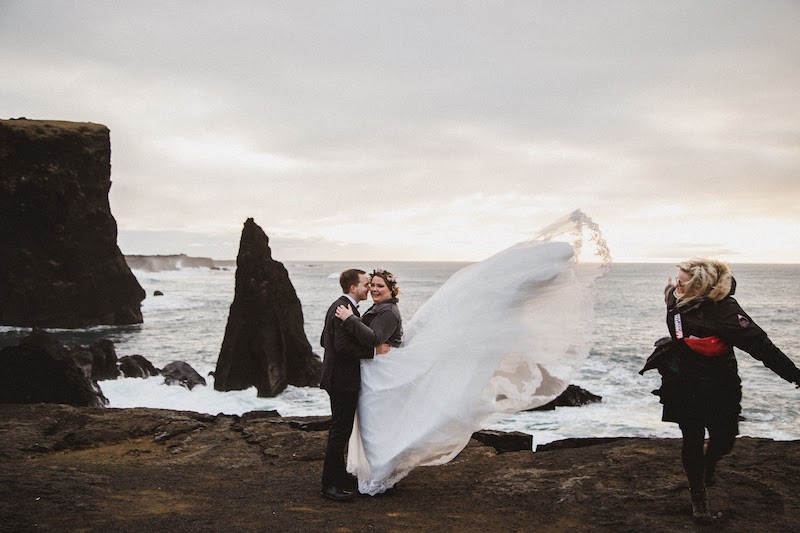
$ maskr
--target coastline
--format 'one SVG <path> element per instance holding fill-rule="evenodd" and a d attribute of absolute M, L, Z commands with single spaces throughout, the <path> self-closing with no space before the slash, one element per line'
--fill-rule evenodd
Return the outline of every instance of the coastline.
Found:
<path fill-rule="evenodd" d="M 693 527 L 685 479 L 680 463 L 680 440 L 655 438 L 575 439 L 549 451 L 501 453 L 474 440 L 450 464 L 418 468 L 399 484 L 396 496 L 379 498 L 361 497 L 349 504 L 324 501 L 318 494 L 326 431 L 319 417 L 282 418 L 258 411 L 240 417 L 156 409 L 103 409 L 37 404 L 33 405 L 0 405 L 0 491 L 0 531 L 31 531 L 35 530 L 140 532 L 158 530 L 197 531 L 498 531 L 672 531 Z M 720 467 L 720 482 L 708 491 L 713 512 L 722 512 L 716 526 L 727 531 L 800 531 L 800 497 L 795 490 L 800 474 L 800 442 L 742 437 Z"/>

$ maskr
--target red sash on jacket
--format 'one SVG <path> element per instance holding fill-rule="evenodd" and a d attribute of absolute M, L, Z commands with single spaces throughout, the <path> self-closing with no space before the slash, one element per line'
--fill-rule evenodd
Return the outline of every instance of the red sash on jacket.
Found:
<path fill-rule="evenodd" d="M 703 338 L 689 337 L 683 339 L 692 350 L 702 355 L 712 357 L 719 356 L 729 351 L 732 348 L 724 342 L 717 336 L 711 336 Z"/>

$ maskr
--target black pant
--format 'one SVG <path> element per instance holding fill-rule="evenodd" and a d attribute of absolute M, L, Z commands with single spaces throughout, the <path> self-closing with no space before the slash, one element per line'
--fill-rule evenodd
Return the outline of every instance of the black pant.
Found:
<path fill-rule="evenodd" d="M 353 427 L 358 401 L 359 391 L 347 392 L 328 391 L 331 405 L 331 423 L 328 435 L 328 439 L 323 469 L 322 480 L 323 488 L 334 486 L 341 488 L 346 488 L 352 484 L 346 471 L 345 452 Z"/>
<path fill-rule="evenodd" d="M 713 468 L 720 459 L 731 451 L 734 445 L 735 437 L 738 432 L 738 423 L 734 421 L 730 423 L 708 424 L 709 437 L 707 449 L 704 451 L 705 426 L 699 423 L 681 423 L 680 427 L 683 434 L 682 457 L 683 465 L 692 491 L 699 491 L 705 488 L 704 476 L 706 468 Z"/>

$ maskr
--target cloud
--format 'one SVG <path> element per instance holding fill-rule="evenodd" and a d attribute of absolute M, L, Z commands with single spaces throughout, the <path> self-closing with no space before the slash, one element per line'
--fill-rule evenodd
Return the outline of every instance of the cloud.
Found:
<path fill-rule="evenodd" d="M 500 5 L 443 1 L 360 3 L 195 2 L 191 4 L 31 1 L 4 1 L 0 6 L 0 59 L 7 67 L 0 83 L 0 115 L 100 122 L 110 126 L 112 138 L 112 207 L 122 232 L 163 231 L 167 243 L 170 232 L 236 235 L 244 219 L 252 216 L 297 254 L 338 254 L 344 245 L 375 253 L 434 259 L 448 250 L 460 259 L 480 256 L 578 206 L 606 225 L 628 258 L 665 257 L 678 242 L 659 243 L 659 236 L 672 233 L 677 217 L 706 228 L 727 217 L 727 236 L 704 241 L 710 249 L 749 257 L 787 258 L 783 251 L 759 249 L 746 227 L 766 224 L 774 235 L 797 234 L 800 158 L 800 73 L 797 69 L 799 4 L 774 1 L 767 10 L 754 1 L 657 3 L 505 2 Z M 393 248 L 375 241 L 375 225 L 392 238 Z M 353 212 L 369 236 L 362 238 Z"/>

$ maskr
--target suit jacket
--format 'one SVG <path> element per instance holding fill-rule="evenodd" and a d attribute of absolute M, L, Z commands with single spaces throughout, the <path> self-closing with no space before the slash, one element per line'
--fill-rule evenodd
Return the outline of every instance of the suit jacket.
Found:
<path fill-rule="evenodd" d="M 340 305 L 344 305 L 353 310 L 354 314 L 361 316 L 347 296 L 343 295 L 332 303 L 327 312 L 320 342 L 324 350 L 324 355 L 320 387 L 330 392 L 356 392 L 360 390 L 360 360 L 374 358 L 374 348 L 359 343 L 357 339 L 345 330 L 342 321 L 335 316 L 335 310 Z"/>

